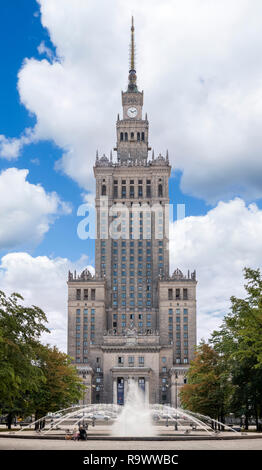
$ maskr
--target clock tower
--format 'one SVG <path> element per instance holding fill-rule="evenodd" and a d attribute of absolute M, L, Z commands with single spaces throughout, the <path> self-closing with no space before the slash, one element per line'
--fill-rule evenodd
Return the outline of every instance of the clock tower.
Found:
<path fill-rule="evenodd" d="M 138 91 L 136 81 L 137 79 L 135 67 L 135 56 L 134 33 L 134 27 L 133 18 L 132 16 L 130 55 L 130 67 L 128 79 L 128 86 L 127 91 L 122 92 L 122 97 L 123 117 L 117 120 L 117 144 L 116 149 L 118 162 L 126 162 L 130 161 L 137 162 L 142 161 L 147 161 L 149 147 L 148 146 L 148 123 L 147 116 L 143 119 L 142 111 L 143 105 L 143 92 Z"/>

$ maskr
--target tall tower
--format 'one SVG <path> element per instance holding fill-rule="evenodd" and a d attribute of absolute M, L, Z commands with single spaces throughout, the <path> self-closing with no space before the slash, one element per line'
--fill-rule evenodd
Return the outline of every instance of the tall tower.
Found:
<path fill-rule="evenodd" d="M 114 163 L 105 157 L 97 160 L 94 169 L 96 180 L 96 202 L 98 234 L 96 242 L 96 273 L 107 280 L 107 312 L 108 328 L 120 332 L 131 326 L 135 326 L 142 330 L 146 327 L 151 328 L 158 328 L 158 319 L 156 312 L 158 305 L 158 285 L 159 275 L 169 275 L 168 230 L 168 180 L 171 169 L 168 159 L 161 156 L 148 162 L 148 120 L 143 118 L 143 93 L 138 90 L 136 83 L 136 73 L 134 59 L 134 27 L 132 18 L 130 66 L 127 91 L 122 93 L 123 118 L 116 121 L 117 144 L 115 148 L 118 162 Z M 103 207 L 106 202 L 111 210 L 108 220 L 111 229 L 110 234 L 103 230 L 103 213 L 106 218 L 106 212 Z M 120 223 L 113 234 L 114 218 Z"/>
<path fill-rule="evenodd" d="M 92 277 L 86 270 L 79 276 L 69 274 L 69 313 L 68 332 L 69 354 L 76 358 L 76 362 L 89 384 L 90 392 L 92 383 L 97 390 L 86 400 L 124 403 L 127 381 L 131 376 L 136 378 L 150 402 L 174 402 L 175 379 L 179 371 L 182 381 L 193 353 L 196 342 L 196 328 L 195 273 L 185 276 L 179 269 L 169 276 L 169 202 L 168 185 L 171 169 L 168 155 L 155 157 L 149 146 L 149 125 L 147 117 L 143 115 L 143 92 L 138 90 L 135 63 L 135 52 L 134 23 L 132 18 L 131 30 L 130 63 L 127 91 L 122 92 L 122 118 L 118 117 L 116 124 L 117 143 L 110 157 L 97 155 L 95 161 L 97 233 L 95 252 L 96 275 Z"/>

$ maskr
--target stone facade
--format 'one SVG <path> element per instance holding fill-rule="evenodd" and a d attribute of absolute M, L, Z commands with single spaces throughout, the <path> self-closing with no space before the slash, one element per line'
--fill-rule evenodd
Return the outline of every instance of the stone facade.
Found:
<path fill-rule="evenodd" d="M 122 93 L 123 116 L 117 120 L 116 127 L 117 134 L 116 157 L 96 156 L 94 171 L 96 182 L 96 215 L 95 276 L 85 270 L 81 275 L 69 273 L 68 282 L 68 354 L 73 357 L 86 386 L 85 403 L 97 402 L 124 404 L 128 380 L 133 378 L 144 391 L 146 399 L 151 403 L 168 403 L 179 406 L 179 390 L 186 380 L 186 373 L 196 345 L 196 272 L 185 276 L 178 268 L 170 277 L 169 266 L 169 205 L 168 183 L 171 171 L 168 154 L 155 157 L 149 146 L 149 125 L 147 117 L 143 118 L 143 92 L 138 91 L 136 83 L 136 73 L 131 49 L 131 59 L 128 89 Z M 134 29 L 132 25 L 132 48 L 134 43 Z"/>

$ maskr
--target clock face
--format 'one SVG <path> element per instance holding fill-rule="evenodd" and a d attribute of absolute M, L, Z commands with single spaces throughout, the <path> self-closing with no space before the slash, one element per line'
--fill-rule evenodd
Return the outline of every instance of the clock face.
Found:
<path fill-rule="evenodd" d="M 129 109 L 128 107 L 127 114 L 130 118 L 133 118 L 137 116 L 137 109 L 134 107 L 130 107 Z"/>

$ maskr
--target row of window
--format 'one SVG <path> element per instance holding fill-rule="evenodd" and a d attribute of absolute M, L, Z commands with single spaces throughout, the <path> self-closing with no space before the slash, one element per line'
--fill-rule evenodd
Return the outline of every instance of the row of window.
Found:
<path fill-rule="evenodd" d="M 140 198 L 144 197 L 149 198 L 151 198 L 152 194 L 151 189 L 151 185 L 146 185 L 146 189 L 144 193 L 143 191 L 143 187 L 142 183 L 137 186 L 137 194 L 135 194 L 135 190 L 136 186 L 130 184 L 129 187 L 129 198 L 134 199 L 135 197 Z M 121 190 L 119 190 L 118 185 L 114 183 L 113 190 L 113 197 L 116 198 L 121 197 L 119 198 L 124 199 L 128 196 L 127 191 L 127 186 L 122 181 Z M 162 183 L 158 184 L 157 191 L 157 196 L 159 197 L 163 197 L 163 187 Z M 104 182 L 101 186 L 101 195 L 106 197 L 107 193 L 107 186 Z"/>
<path fill-rule="evenodd" d="M 113 247 L 117 247 L 120 245 L 120 241 L 113 241 Z M 121 245 L 122 247 L 126 247 L 128 246 L 128 242 L 126 241 L 121 241 Z M 101 240 L 101 247 L 106 247 L 106 242 L 105 240 Z M 138 241 L 137 243 L 138 247 L 143 247 L 143 243 L 142 241 Z M 133 247 L 135 246 L 135 242 L 134 241 L 130 241 L 129 245 L 131 246 L 129 247 Z M 146 241 L 146 246 L 149 247 L 151 246 L 151 241 L 147 240 L 149 241 Z M 161 240 L 159 240 L 158 243 L 159 246 L 163 246 L 163 241 Z"/>
<path fill-rule="evenodd" d="M 124 356 L 118 356 L 117 363 L 119 365 L 123 365 L 125 361 L 125 360 Z M 134 365 L 135 363 L 135 357 L 133 356 L 128 356 L 128 364 L 130 365 Z M 139 356 L 138 359 L 137 364 L 141 366 L 144 365 L 144 358 L 143 356 Z"/>
<path fill-rule="evenodd" d="M 92 316 L 95 315 L 95 308 L 91 308 L 90 311 L 90 312 Z M 84 308 L 83 310 L 83 314 L 86 315 L 88 315 L 88 308 Z M 81 309 L 79 308 L 77 309 L 76 310 L 76 315 L 80 315 L 81 313 Z"/>
<path fill-rule="evenodd" d="M 133 141 L 135 140 L 140 141 L 144 141 L 145 139 L 145 133 L 143 132 L 136 132 L 136 133 L 132 131 L 130 134 L 127 132 L 120 132 L 120 141 L 126 141 L 130 140 Z"/>
<path fill-rule="evenodd" d="M 188 289 L 186 288 L 181 289 L 179 288 L 174 289 L 172 288 L 168 288 L 168 300 L 188 300 Z"/>
<path fill-rule="evenodd" d="M 92 300 L 92 301 L 96 299 L 96 289 L 76 289 L 76 300 Z"/>

